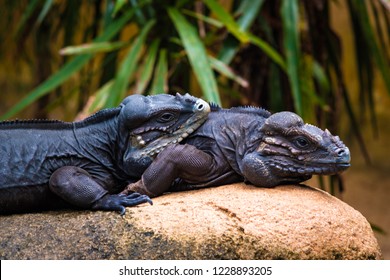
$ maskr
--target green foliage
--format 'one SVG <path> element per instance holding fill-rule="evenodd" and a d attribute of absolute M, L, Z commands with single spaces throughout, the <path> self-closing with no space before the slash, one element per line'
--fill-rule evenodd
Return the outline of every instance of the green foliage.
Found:
<path fill-rule="evenodd" d="M 155 76 L 152 86 L 150 90 L 150 94 L 162 93 L 167 92 L 168 65 L 167 60 L 167 53 L 166 49 L 162 49 L 159 54 L 159 58 L 156 67 L 154 76 Z"/>
<path fill-rule="evenodd" d="M 205 47 L 203 43 L 200 39 L 195 28 L 194 28 L 176 8 L 169 8 L 168 11 L 169 15 L 173 22 L 177 30 L 182 41 L 184 47 L 187 53 L 188 58 L 193 68 L 194 73 L 197 77 L 204 94 L 209 101 L 221 104 L 220 97 L 219 99 L 217 84 L 213 73 L 210 65 L 208 61 Z"/>
<path fill-rule="evenodd" d="M 127 89 L 131 78 L 134 74 L 136 70 L 139 59 L 141 55 L 142 48 L 145 42 L 147 34 L 155 23 L 155 20 L 150 20 L 142 29 L 137 37 L 136 37 L 121 64 L 115 78 L 111 91 L 113 93 L 105 104 L 109 107 L 113 107 L 119 104 L 126 94 Z"/>
<path fill-rule="evenodd" d="M 81 69 L 89 60 L 93 58 L 92 54 L 88 53 L 88 54 L 79 55 L 64 65 L 56 72 L 45 81 L 26 95 L 27 96 L 9 110 L 9 111 L 1 117 L 4 119 L 6 119 L 14 115 L 22 110 L 36 100 L 41 97 L 47 94 L 54 89 L 62 84 L 68 79 L 75 73 Z M 103 42 L 109 40 L 116 35 L 133 15 L 134 11 L 131 9 L 121 17 L 117 20 L 113 22 L 106 28 L 102 34 L 94 39 L 95 43 Z"/>
<path fill-rule="evenodd" d="M 294 100 L 295 108 L 298 114 L 302 115 L 303 111 L 302 105 L 301 82 L 299 78 L 300 71 L 301 53 L 299 38 L 299 34 L 298 25 L 299 22 L 298 3 L 296 0 L 282 0 L 281 12 L 283 25 L 284 48 L 286 57 L 287 67 L 287 71 L 289 79 L 291 86 L 291 90 Z"/>

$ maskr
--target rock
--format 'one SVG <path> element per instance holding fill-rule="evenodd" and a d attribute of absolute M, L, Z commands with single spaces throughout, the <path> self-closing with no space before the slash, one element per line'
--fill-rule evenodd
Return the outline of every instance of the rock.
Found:
<path fill-rule="evenodd" d="M 0 217 L 0 259 L 380 259 L 381 255 L 379 247 L 368 222 L 360 213 L 338 199 L 320 190 L 300 185 L 292 185 L 266 189 L 243 184 L 234 184 L 213 188 L 168 194 L 154 199 L 154 206 L 144 205 L 128 209 L 124 218 L 114 212 L 70 211 L 54 211 L 42 213 L 14 215 Z"/>

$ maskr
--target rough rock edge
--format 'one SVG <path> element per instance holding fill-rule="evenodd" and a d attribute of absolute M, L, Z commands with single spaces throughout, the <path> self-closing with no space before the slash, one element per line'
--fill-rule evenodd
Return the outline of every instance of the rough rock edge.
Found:
<path fill-rule="evenodd" d="M 0 233 L 0 259 L 380 259 L 381 255 L 379 247 L 366 219 L 358 212 L 351 207 L 326 193 L 312 188 L 299 186 L 286 186 L 270 189 L 261 189 L 242 184 L 237 184 L 195 191 L 169 194 L 154 199 L 154 207 L 146 205 L 129 209 L 125 217 L 120 217 L 117 213 L 107 212 L 75 211 L 54 211 L 42 213 L 7 216 L 0 217 L 1 224 Z M 339 243 L 330 241 L 321 249 L 311 243 L 301 247 L 292 247 L 288 239 L 293 234 L 277 233 L 258 235 L 255 227 L 248 222 L 241 209 L 235 209 L 229 204 L 236 198 L 241 200 L 240 195 L 247 196 L 248 204 L 255 202 L 254 193 L 262 199 L 266 197 L 293 195 L 300 195 L 318 196 L 326 203 L 336 203 L 355 218 L 358 232 L 354 232 L 344 240 L 351 244 L 341 243 L 345 247 L 340 247 Z M 195 223 L 198 216 L 212 218 L 198 227 L 181 228 L 180 224 L 185 216 L 185 223 Z M 260 219 L 270 218 L 276 224 L 287 222 L 282 219 L 278 221 L 278 207 L 275 213 L 261 213 Z M 284 241 L 271 245 L 274 237 Z M 226 228 L 221 231 L 219 223 Z M 279 203 L 271 199 L 269 203 Z M 201 228 L 207 232 L 197 232 Z M 337 229 L 339 225 L 330 225 Z M 172 209 L 180 212 L 171 213 Z M 171 227 L 165 223 L 173 223 Z"/>

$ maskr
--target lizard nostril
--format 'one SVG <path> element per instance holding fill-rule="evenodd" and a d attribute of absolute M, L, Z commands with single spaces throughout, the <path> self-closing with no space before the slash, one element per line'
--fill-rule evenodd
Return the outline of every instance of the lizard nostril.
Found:
<path fill-rule="evenodd" d="M 338 155 L 341 156 L 342 156 L 346 153 L 344 149 L 339 149 L 337 152 Z"/>
<path fill-rule="evenodd" d="M 338 161 L 346 162 L 350 162 L 350 153 L 348 148 L 340 148 L 336 150 L 336 153 L 338 157 Z"/>

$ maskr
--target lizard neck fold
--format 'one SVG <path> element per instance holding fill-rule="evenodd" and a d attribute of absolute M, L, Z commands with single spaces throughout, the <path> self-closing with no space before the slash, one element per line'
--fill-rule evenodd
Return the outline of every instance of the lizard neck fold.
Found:
<path fill-rule="evenodd" d="M 258 146 L 261 140 L 262 133 L 259 131 L 268 113 L 260 109 L 255 110 L 255 108 L 240 108 L 242 107 L 225 110 L 220 110 L 224 113 L 218 112 L 220 113 L 214 115 L 219 125 L 213 125 L 213 134 L 220 149 L 226 159 L 234 171 L 242 176 L 242 161 L 246 154 L 254 151 Z"/>

